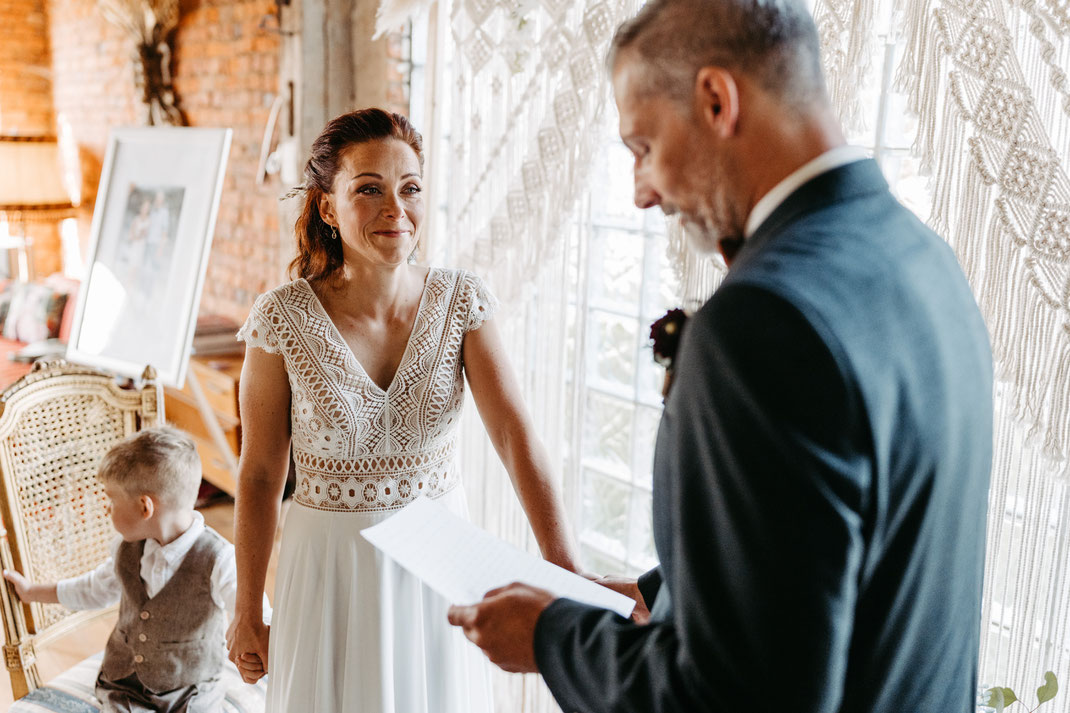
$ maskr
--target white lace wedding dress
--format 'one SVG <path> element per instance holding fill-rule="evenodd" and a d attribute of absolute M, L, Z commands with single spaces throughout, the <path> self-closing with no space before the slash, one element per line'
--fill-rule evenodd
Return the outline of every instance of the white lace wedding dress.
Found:
<path fill-rule="evenodd" d="M 291 390 L 292 445 L 298 484 L 284 525 L 276 583 L 268 669 L 268 713 L 482 713 L 492 711 L 488 662 L 446 619 L 447 602 L 373 548 L 359 533 L 421 495 L 433 497 L 467 518 L 466 500 L 454 466 L 455 433 L 464 396 L 461 350 L 463 336 L 490 316 L 496 303 L 481 281 L 469 272 L 431 268 L 409 340 L 393 381 L 384 392 L 363 370 L 306 281 L 299 279 L 259 296 L 239 336 L 249 345 L 284 357 Z"/>

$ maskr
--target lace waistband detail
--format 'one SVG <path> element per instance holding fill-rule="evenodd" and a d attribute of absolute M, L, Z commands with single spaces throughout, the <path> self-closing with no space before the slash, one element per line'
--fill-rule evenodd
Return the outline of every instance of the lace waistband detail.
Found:
<path fill-rule="evenodd" d="M 321 456 L 293 449 L 297 476 L 297 486 L 293 497 L 294 501 L 306 507 L 322 510 L 349 512 L 399 509 L 421 495 L 437 497 L 451 490 L 456 484 L 458 479 L 453 467 L 454 442 L 450 441 L 435 449 L 419 452 L 341 459 Z"/>

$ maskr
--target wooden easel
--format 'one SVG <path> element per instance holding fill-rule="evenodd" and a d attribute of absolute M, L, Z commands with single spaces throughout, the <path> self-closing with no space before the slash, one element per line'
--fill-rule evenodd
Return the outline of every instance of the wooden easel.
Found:
<path fill-rule="evenodd" d="M 186 377 L 189 382 L 202 419 L 214 444 L 222 454 L 227 466 L 236 482 L 238 478 L 238 460 L 226 439 L 215 412 L 206 397 L 199 379 L 194 369 L 188 369 Z"/>

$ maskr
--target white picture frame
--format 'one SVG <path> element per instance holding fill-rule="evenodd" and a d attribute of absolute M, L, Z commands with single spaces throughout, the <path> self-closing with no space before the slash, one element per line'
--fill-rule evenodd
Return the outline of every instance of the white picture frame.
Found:
<path fill-rule="evenodd" d="M 66 359 L 137 379 L 149 364 L 163 385 L 183 387 L 231 143 L 231 129 L 146 127 L 117 129 L 110 132 L 94 211 L 85 277 L 80 285 Z"/>

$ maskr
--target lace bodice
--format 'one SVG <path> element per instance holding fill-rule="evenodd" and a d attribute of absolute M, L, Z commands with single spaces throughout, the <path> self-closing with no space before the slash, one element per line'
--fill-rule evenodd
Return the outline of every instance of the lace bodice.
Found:
<path fill-rule="evenodd" d="M 393 380 L 385 391 L 368 376 L 329 317 L 307 281 L 299 279 L 259 296 L 238 335 L 247 345 L 283 356 L 291 390 L 291 438 L 298 480 L 294 500 L 311 508 L 339 511 L 361 511 L 399 508 L 422 493 L 432 497 L 450 490 L 458 480 L 453 465 L 455 435 L 464 396 L 461 350 L 464 335 L 482 324 L 495 310 L 497 302 L 480 279 L 467 271 L 431 268 L 406 347 Z"/>

